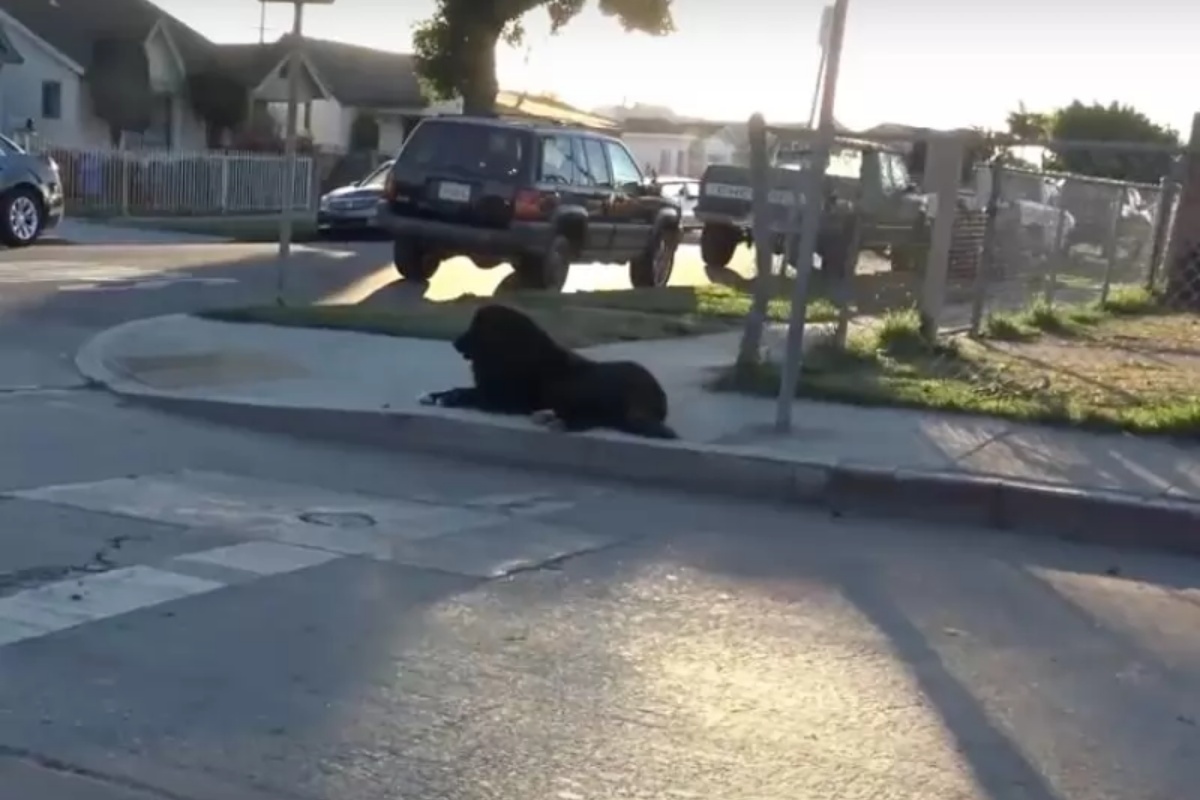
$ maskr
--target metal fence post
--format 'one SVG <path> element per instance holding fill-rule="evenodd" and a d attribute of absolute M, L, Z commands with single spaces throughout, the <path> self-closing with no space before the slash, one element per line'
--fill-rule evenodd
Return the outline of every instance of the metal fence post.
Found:
<path fill-rule="evenodd" d="M 1127 195 L 1127 189 L 1121 188 L 1115 195 L 1113 201 L 1108 234 L 1105 244 L 1106 255 L 1104 276 L 1101 291 L 1100 302 L 1103 306 L 1108 302 L 1112 279 L 1118 255 L 1119 231 L 1123 208 Z"/>
<path fill-rule="evenodd" d="M 1173 172 L 1162 179 L 1158 203 L 1155 208 L 1152 244 L 1147 272 L 1146 289 L 1152 291 L 1156 282 L 1167 242 L 1167 237 L 1177 195 L 1178 185 L 1174 178 Z"/>
<path fill-rule="evenodd" d="M 940 133 L 930 137 L 927 152 L 926 171 L 936 199 L 936 211 L 930 235 L 930 245 L 924 269 L 919 307 L 922 336 L 931 341 L 936 338 L 943 309 L 951 248 L 958 203 L 958 190 L 965 150 L 962 136 Z"/>
<path fill-rule="evenodd" d="M 802 225 L 787 335 L 787 340 L 776 407 L 775 430 L 782 433 L 790 432 L 793 405 L 803 365 L 803 337 L 807 319 L 808 285 L 811 275 L 821 215 L 822 196 L 825 174 L 835 135 L 833 116 L 849 0 L 835 0 L 832 11 L 817 136 L 811 165 L 803 182 L 803 192 L 798 207 L 802 214 Z"/>
<path fill-rule="evenodd" d="M 970 326 L 971 335 L 976 336 L 981 332 L 986 305 L 990 272 L 993 268 L 996 260 L 996 234 L 998 210 L 1002 194 L 1002 186 L 1004 174 L 1004 167 L 998 156 L 991 165 L 991 172 L 989 194 L 985 210 L 985 225 L 972 288 L 972 306 Z"/>
<path fill-rule="evenodd" d="M 221 156 L 220 173 L 220 193 L 219 206 L 221 214 L 227 214 L 229 210 L 229 157 L 226 155 Z"/>
<path fill-rule="evenodd" d="M 751 307 L 747 315 L 737 357 L 736 368 L 740 374 L 758 363 L 773 278 L 773 253 L 769 204 L 770 184 L 765 120 L 761 114 L 755 114 L 749 119 L 748 128 L 752 192 L 753 240 L 756 266 Z"/>
<path fill-rule="evenodd" d="M 1052 251 L 1049 258 L 1045 275 L 1046 283 L 1044 290 L 1044 300 L 1047 305 L 1053 305 L 1055 298 L 1060 263 L 1065 245 L 1067 211 L 1064 204 L 1065 182 L 1060 192 L 1058 199 L 1059 208 Z"/>

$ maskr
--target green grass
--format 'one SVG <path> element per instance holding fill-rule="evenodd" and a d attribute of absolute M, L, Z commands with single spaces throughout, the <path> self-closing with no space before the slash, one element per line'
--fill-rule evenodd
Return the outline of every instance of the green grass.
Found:
<path fill-rule="evenodd" d="M 205 217 L 121 218 L 106 219 L 105 224 L 148 230 L 160 230 L 227 238 L 238 242 L 251 243 L 269 243 L 279 241 L 280 217 L 274 214 L 247 216 Z M 316 219 L 306 212 L 293 220 L 293 242 L 311 242 L 318 238 Z"/>
<path fill-rule="evenodd" d="M 919 316 L 914 311 L 887 313 L 874 328 L 852 334 L 844 351 L 830 345 L 817 348 L 807 357 L 796 394 L 801 397 L 872 406 L 902 407 L 994 416 L 1023 421 L 1149 434 L 1195 436 L 1200 430 L 1200 317 L 1164 312 L 1151 294 L 1139 289 L 1121 288 L 1111 292 L 1107 303 L 1076 307 L 1032 306 L 1021 313 L 991 316 L 980 340 L 961 337 L 932 343 L 921 337 Z M 781 374 L 776 364 L 761 364 L 749 369 L 723 371 L 711 385 L 714 390 L 776 396 Z M 1164 359 L 1160 349 L 1192 342 L 1196 358 Z"/>
<path fill-rule="evenodd" d="M 681 337 L 740 330 L 750 305 L 750 297 L 720 285 L 562 294 L 522 290 L 504 295 L 502 302 L 524 310 L 558 340 L 571 348 L 620 341 L 638 341 Z M 343 305 L 286 307 L 261 306 L 199 312 L 200 317 L 222 321 L 350 331 L 411 338 L 449 340 L 464 330 L 476 308 L 492 299 L 469 296 L 446 302 L 414 303 L 399 310 Z M 810 306 L 809 319 L 825 321 L 836 318 L 836 310 L 826 302 Z M 774 321 L 787 321 L 788 304 L 774 301 L 768 306 L 768 317 Z"/>

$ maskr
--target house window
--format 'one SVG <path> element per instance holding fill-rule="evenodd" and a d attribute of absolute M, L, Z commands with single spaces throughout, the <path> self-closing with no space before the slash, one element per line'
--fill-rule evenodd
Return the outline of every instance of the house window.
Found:
<path fill-rule="evenodd" d="M 57 120 L 61 118 L 62 90 L 61 83 L 57 81 L 44 81 L 42 85 L 41 106 L 41 118 L 51 120 Z"/>

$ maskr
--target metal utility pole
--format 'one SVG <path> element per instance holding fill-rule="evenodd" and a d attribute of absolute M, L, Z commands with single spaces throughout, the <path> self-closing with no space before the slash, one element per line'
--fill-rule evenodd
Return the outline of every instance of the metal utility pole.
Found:
<path fill-rule="evenodd" d="M 821 214 L 824 178 L 835 137 L 834 108 L 849 0 L 835 0 L 830 17 L 821 99 L 819 121 L 812 160 L 798 208 L 801 214 L 801 227 L 784 360 L 782 366 L 776 413 L 775 429 L 782 433 L 790 432 L 795 394 L 802 368 L 804 331 L 807 321 L 808 284 L 812 271 Z"/>

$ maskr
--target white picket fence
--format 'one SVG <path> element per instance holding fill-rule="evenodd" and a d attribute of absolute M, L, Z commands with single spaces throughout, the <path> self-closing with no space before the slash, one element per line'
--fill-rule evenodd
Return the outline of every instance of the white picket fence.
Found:
<path fill-rule="evenodd" d="M 313 158 L 298 157 L 294 184 L 288 193 L 287 164 L 283 155 L 239 152 L 185 152 L 161 150 L 85 150 L 44 147 L 38 149 L 55 159 L 59 166 L 69 213 L 134 216 L 199 216 L 280 212 L 289 201 L 296 210 L 312 210 L 317 202 Z"/>

